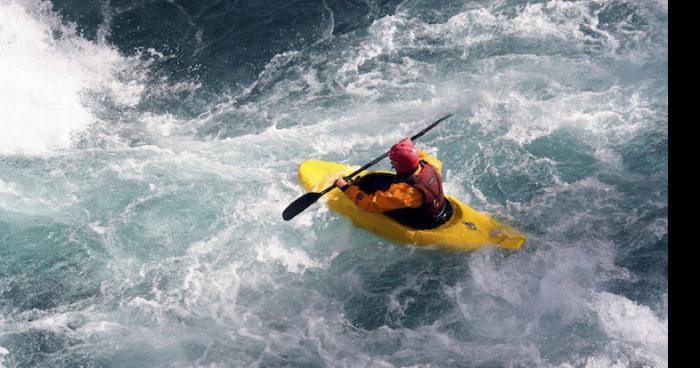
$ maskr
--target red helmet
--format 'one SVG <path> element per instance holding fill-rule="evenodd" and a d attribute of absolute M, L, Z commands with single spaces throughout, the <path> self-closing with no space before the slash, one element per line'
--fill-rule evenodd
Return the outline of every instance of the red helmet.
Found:
<path fill-rule="evenodd" d="M 417 167 L 419 162 L 419 152 L 413 143 L 405 141 L 402 141 L 392 146 L 389 157 L 395 170 L 400 173 L 405 173 Z"/>

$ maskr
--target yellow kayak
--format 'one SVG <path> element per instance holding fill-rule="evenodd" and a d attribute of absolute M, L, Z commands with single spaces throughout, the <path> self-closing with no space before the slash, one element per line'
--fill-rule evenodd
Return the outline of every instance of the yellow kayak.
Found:
<path fill-rule="evenodd" d="M 419 230 L 403 225 L 397 221 L 383 214 L 366 212 L 359 209 L 341 190 L 333 190 L 325 195 L 330 209 L 351 219 L 354 225 L 367 229 L 387 239 L 401 243 L 425 246 L 431 245 L 450 250 L 473 250 L 486 246 L 495 246 L 515 250 L 520 249 L 527 239 L 524 235 L 511 227 L 500 223 L 491 217 L 475 210 L 451 196 L 446 195 L 453 208 L 453 213 L 450 220 L 436 228 L 425 230 Z M 336 163 L 316 160 L 307 160 L 300 165 L 298 170 L 300 181 L 309 192 L 320 191 L 331 185 L 336 177 L 349 174 L 359 168 Z M 364 171 L 356 176 L 353 180 L 369 174 L 378 173 L 392 174 L 386 171 Z"/>

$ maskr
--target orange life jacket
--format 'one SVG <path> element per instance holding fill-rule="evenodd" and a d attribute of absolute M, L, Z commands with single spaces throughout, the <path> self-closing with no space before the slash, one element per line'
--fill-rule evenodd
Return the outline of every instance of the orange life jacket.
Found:
<path fill-rule="evenodd" d="M 368 212 L 385 212 L 393 210 L 411 208 L 420 209 L 420 215 L 430 217 L 438 213 L 446 203 L 442 187 L 442 179 L 440 173 L 430 164 L 425 161 L 421 160 L 418 176 L 413 173 L 397 176 L 387 190 L 380 190 L 370 193 L 363 192 L 357 185 L 351 185 L 344 190 L 345 194 L 361 209 Z"/>

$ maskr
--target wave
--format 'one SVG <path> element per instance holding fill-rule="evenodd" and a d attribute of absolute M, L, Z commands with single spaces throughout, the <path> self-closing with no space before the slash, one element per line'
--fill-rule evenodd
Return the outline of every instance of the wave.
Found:
<path fill-rule="evenodd" d="M 170 1 L 61 1 L 0 0 L 0 115 L 0 216 L 0 366 L 150 365 L 155 366 L 486 366 L 667 366 L 668 128 L 667 3 L 658 1 L 442 2 L 440 6 L 424 1 L 216 1 L 205 4 Z M 319 202 L 289 222 L 282 222 L 281 211 L 303 192 L 295 176 L 298 163 L 308 157 L 355 164 L 368 161 L 447 111 L 456 115 L 416 143 L 444 161 L 445 191 L 527 233 L 529 242 L 519 253 L 491 249 L 455 254 L 395 244 L 355 228 Z"/>

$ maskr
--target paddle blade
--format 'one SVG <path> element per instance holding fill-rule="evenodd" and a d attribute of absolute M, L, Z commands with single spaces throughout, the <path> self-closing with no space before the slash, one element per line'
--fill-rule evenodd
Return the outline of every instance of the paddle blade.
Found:
<path fill-rule="evenodd" d="M 284 211 L 282 216 L 285 221 L 287 221 L 291 219 L 303 211 L 308 207 L 314 203 L 320 198 L 322 194 L 314 192 L 309 192 L 297 199 L 288 206 Z"/>

